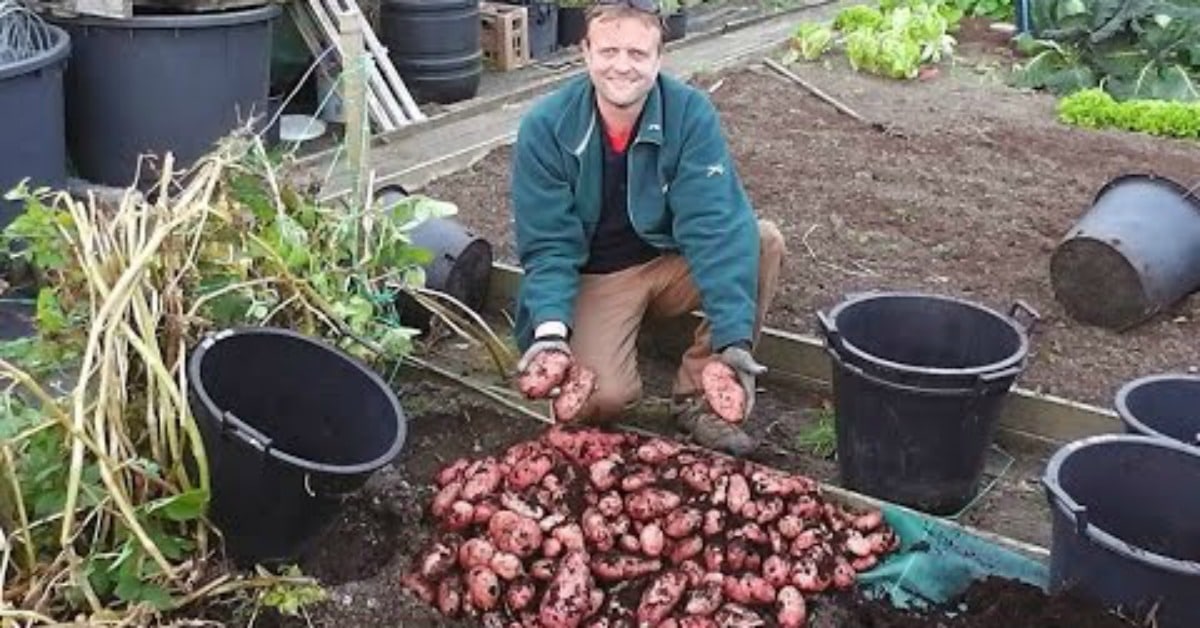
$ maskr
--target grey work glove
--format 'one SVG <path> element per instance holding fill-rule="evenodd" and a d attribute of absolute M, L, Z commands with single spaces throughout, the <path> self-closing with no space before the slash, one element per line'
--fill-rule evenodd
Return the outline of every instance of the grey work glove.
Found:
<path fill-rule="evenodd" d="M 755 404 L 756 384 L 756 378 L 767 371 L 766 367 L 758 363 L 747 349 L 738 345 L 731 345 L 722 350 L 719 355 L 719 359 L 734 370 L 746 395 L 746 407 L 745 416 L 749 417 Z"/>
<path fill-rule="evenodd" d="M 558 336 L 554 336 L 535 340 L 524 353 L 518 362 L 517 369 L 519 373 L 524 372 L 535 356 L 544 351 L 550 350 L 562 352 L 568 356 L 572 355 L 570 348 L 566 340 Z"/>

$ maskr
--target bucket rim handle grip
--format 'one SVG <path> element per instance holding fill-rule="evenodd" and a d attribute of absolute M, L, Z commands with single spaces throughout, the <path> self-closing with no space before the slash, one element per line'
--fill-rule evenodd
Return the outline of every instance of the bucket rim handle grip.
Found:
<path fill-rule="evenodd" d="M 818 325 L 826 343 L 829 348 L 840 348 L 840 335 L 837 329 L 835 321 L 825 312 L 817 310 L 816 314 Z"/>
<path fill-rule="evenodd" d="M 1041 480 L 1050 500 L 1059 504 L 1067 510 L 1075 525 L 1076 533 L 1082 537 L 1087 537 L 1090 525 L 1087 507 L 1077 502 L 1067 494 L 1057 482 L 1047 476 L 1043 476 Z"/>
<path fill-rule="evenodd" d="M 1027 302 L 1022 299 L 1015 299 L 1009 309 L 1008 316 L 1022 326 L 1023 330 L 1028 334 L 1032 333 L 1042 320 L 1040 313 Z M 1028 318 L 1028 322 L 1022 322 L 1021 317 L 1022 313 Z"/>
<path fill-rule="evenodd" d="M 831 349 L 826 350 L 834 364 L 875 385 L 905 393 L 933 397 L 979 397 L 994 391 L 987 384 L 997 380 L 1003 380 L 1021 372 L 1021 367 L 1014 367 L 993 373 L 980 375 L 977 386 L 970 388 L 952 388 L 940 389 L 919 387 L 890 381 L 867 372 L 859 366 L 846 362 L 837 352 Z"/>
<path fill-rule="evenodd" d="M 222 416 L 221 428 L 223 433 L 235 436 L 251 447 L 258 450 L 265 456 L 272 454 L 273 440 L 264 433 L 256 429 L 228 410 L 224 410 Z"/>

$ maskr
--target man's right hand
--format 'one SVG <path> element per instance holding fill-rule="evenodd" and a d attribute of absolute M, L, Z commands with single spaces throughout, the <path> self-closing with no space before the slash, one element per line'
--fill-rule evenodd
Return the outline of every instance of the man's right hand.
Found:
<path fill-rule="evenodd" d="M 573 363 L 573 358 L 570 348 L 565 339 L 559 336 L 537 339 L 526 351 L 518 362 L 518 373 L 517 386 L 521 393 L 531 399 L 547 398 L 564 382 Z"/>

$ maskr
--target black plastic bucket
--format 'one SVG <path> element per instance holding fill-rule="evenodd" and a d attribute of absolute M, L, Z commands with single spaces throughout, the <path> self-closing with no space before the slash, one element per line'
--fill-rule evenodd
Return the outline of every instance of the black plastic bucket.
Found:
<path fill-rule="evenodd" d="M 468 230 L 460 223 L 449 218 L 430 218 L 417 225 L 409 234 L 413 245 L 426 249 L 432 254 L 432 260 L 423 267 L 426 274 L 426 287 L 449 295 L 476 313 L 482 312 L 487 296 L 493 260 L 493 248 L 489 241 Z M 401 322 L 408 326 L 428 330 L 432 314 L 406 295 L 402 295 L 400 302 L 402 313 Z M 400 186 L 386 186 L 376 191 L 377 202 L 385 208 L 408 195 Z"/>
<path fill-rule="evenodd" d="M 1116 396 L 1115 405 L 1118 413 L 1129 433 L 1169 439 L 1193 446 L 1200 446 L 1200 376 L 1168 373 L 1148 376 L 1131 381 L 1122 386 Z"/>
<path fill-rule="evenodd" d="M 1049 584 L 1053 592 L 1070 589 L 1093 598 L 1142 625 L 1154 625 L 1160 628 L 1193 628 L 1200 625 L 1200 492 L 1200 451 L 1170 440 L 1136 435 L 1102 435 L 1070 443 L 1051 456 L 1043 480 L 1054 520 Z"/>
<path fill-rule="evenodd" d="M 1070 316 L 1083 323 L 1119 330 L 1126 329 L 1151 317 L 1200 287 L 1200 197 L 1174 181 L 1150 174 L 1127 174 L 1111 180 L 1098 193 L 1091 208 L 1057 246 L 1051 257 L 1050 270 L 1055 296 Z"/>
<path fill-rule="evenodd" d="M 381 0 L 381 41 L 389 49 L 389 57 L 415 99 L 446 104 L 469 99 L 476 95 L 483 70 L 483 59 L 479 2 L 475 0 Z"/>
<path fill-rule="evenodd" d="M 560 6 L 557 9 L 557 42 L 559 47 L 567 48 L 579 44 L 586 34 L 586 7 Z"/>
<path fill-rule="evenodd" d="M 132 185 L 142 154 L 161 156 L 172 151 L 178 168 L 186 167 L 214 148 L 214 143 L 254 117 L 264 115 L 267 108 L 273 20 L 280 14 L 280 6 L 271 5 L 243 10 L 196 14 L 136 14 L 127 20 L 82 16 L 60 21 L 70 34 L 74 49 L 67 73 L 67 136 L 72 159 L 81 176 L 93 182 L 120 187 Z M 144 163 L 142 185 L 157 184 L 154 172 L 146 173 Z"/>
<path fill-rule="evenodd" d="M 190 358 L 187 372 L 191 407 L 201 431 L 208 459 L 212 493 L 209 515 L 223 534 L 227 553 L 239 564 L 287 562 L 295 559 L 340 510 L 342 496 L 360 487 L 373 472 L 396 457 L 405 441 L 407 423 L 397 398 L 379 376 L 359 362 L 323 342 L 282 328 L 242 328 L 219 332 L 204 339 Z"/>
<path fill-rule="evenodd" d="M 5 227 L 24 210 L 20 202 L 4 200 L 3 196 L 23 179 L 30 178 L 30 187 L 47 186 L 60 189 L 65 185 L 67 164 L 65 131 L 63 73 L 71 47 L 69 35 L 61 29 L 47 24 L 54 43 L 46 50 L 30 58 L 0 67 L 0 134 L 5 140 L 0 156 L 0 230 Z"/>
<path fill-rule="evenodd" d="M 845 487 L 938 515 L 958 513 L 975 496 L 998 418 L 1007 394 L 1024 367 L 1029 345 L 1027 331 L 1013 320 L 1022 307 L 1036 320 L 1037 314 L 1020 302 L 1007 317 L 979 305 L 954 298 L 913 293 L 871 293 L 850 298 L 836 306 L 828 315 L 818 312 L 818 319 L 832 363 L 839 473 Z"/>
<path fill-rule="evenodd" d="M 683 7 L 681 9 L 667 16 L 665 21 L 664 43 L 679 40 L 686 37 L 688 29 L 688 12 Z"/>

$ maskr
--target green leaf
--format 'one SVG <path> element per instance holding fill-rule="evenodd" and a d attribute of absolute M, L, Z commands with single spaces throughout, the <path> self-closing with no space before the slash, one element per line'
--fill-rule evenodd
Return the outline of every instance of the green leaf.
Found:
<path fill-rule="evenodd" d="M 204 513 L 208 503 L 208 493 L 200 489 L 193 489 L 170 497 L 160 499 L 151 503 L 146 510 L 150 513 L 160 513 L 172 521 L 183 522 L 194 520 L 198 518 Z"/>
<path fill-rule="evenodd" d="M 59 332 L 67 328 L 69 323 L 66 315 L 63 311 L 54 288 L 48 287 L 42 287 L 39 291 L 37 296 L 35 320 L 39 332 L 49 334 Z"/>

